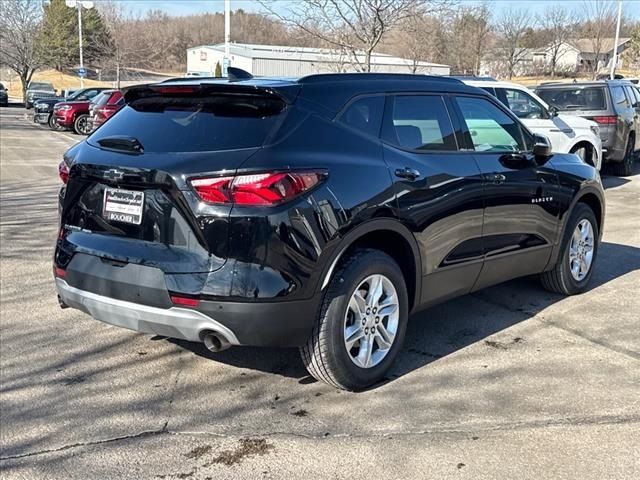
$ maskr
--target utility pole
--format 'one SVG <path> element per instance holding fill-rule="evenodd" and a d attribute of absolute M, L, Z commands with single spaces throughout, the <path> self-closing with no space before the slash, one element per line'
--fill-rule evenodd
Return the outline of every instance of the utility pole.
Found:
<path fill-rule="evenodd" d="M 621 23 L 622 5 L 622 0 L 619 0 L 618 6 L 617 21 L 615 40 L 613 48 L 613 56 L 611 62 L 610 78 L 612 81 L 615 77 L 615 71 L 618 61 L 618 47 L 620 27 Z"/>
<path fill-rule="evenodd" d="M 225 55 L 223 61 L 222 75 L 227 77 L 227 69 L 230 64 L 230 17 L 231 13 L 230 4 L 230 0 L 226 0 L 224 5 L 225 9 L 224 13 L 225 19 Z"/>
<path fill-rule="evenodd" d="M 66 5 L 71 8 L 77 8 L 78 16 L 78 31 L 79 51 L 79 55 L 80 67 L 78 72 L 80 79 L 80 83 L 82 89 L 84 86 L 84 78 L 86 75 L 86 70 L 84 69 L 83 54 L 82 24 L 82 8 L 90 9 L 94 7 L 93 1 L 85 0 L 65 0 Z"/>

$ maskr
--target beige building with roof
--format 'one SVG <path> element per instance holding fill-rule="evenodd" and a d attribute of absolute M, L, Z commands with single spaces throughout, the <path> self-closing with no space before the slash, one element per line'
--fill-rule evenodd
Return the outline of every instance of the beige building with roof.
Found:
<path fill-rule="evenodd" d="M 614 54 L 614 44 L 615 40 L 612 38 L 603 38 L 598 42 L 591 39 L 583 38 L 568 41 L 561 44 L 557 61 L 557 71 L 593 71 L 595 65 L 599 69 L 609 66 Z M 618 54 L 623 53 L 631 38 L 620 38 L 617 47 Z M 551 47 L 547 47 L 544 51 L 546 63 L 550 63 L 551 51 Z"/>

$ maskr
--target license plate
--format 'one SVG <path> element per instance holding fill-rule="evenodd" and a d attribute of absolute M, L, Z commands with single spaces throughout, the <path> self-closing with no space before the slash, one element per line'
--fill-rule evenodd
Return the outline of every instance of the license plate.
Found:
<path fill-rule="evenodd" d="M 107 187 L 104 191 L 103 216 L 106 220 L 139 225 L 141 225 L 144 202 L 144 192 L 127 190 Z"/>

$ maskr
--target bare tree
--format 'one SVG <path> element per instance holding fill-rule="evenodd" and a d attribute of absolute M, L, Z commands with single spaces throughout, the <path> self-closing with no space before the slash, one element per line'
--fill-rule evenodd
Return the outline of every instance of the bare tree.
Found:
<path fill-rule="evenodd" d="M 491 21 L 491 10 L 487 4 L 478 4 L 480 5 L 462 6 L 453 11 L 451 15 L 446 21 L 448 25 L 447 40 L 449 61 L 456 71 L 463 74 L 479 74 L 480 68 L 480 63 L 488 48 L 488 37 L 492 30 Z"/>
<path fill-rule="evenodd" d="M 41 65 L 41 61 L 36 43 L 37 33 L 41 23 L 42 15 L 41 2 L 36 0 L 15 0 L 7 2 L 3 2 L 0 11 L 0 62 L 16 72 L 22 83 L 23 100 L 26 100 L 26 89 L 34 73 Z"/>
<path fill-rule="evenodd" d="M 549 45 L 547 49 L 547 57 L 552 76 L 556 75 L 558 62 L 563 53 L 564 45 L 572 36 L 572 25 L 570 25 L 570 18 L 569 14 L 565 8 L 559 5 L 555 5 L 547 7 L 542 15 L 538 17 L 538 21 L 541 27 L 546 31 L 549 41 Z"/>
<path fill-rule="evenodd" d="M 507 9 L 501 16 L 496 23 L 495 27 L 496 31 L 499 36 L 495 52 L 496 58 L 505 64 L 507 73 L 509 80 L 513 77 L 517 64 L 527 55 L 526 42 L 526 35 L 531 23 L 531 17 L 527 10 Z"/>
<path fill-rule="evenodd" d="M 417 73 L 423 70 L 420 65 L 421 61 L 441 62 L 444 54 L 444 35 L 442 21 L 438 17 L 431 15 L 417 14 L 406 19 L 397 26 L 389 35 L 389 41 L 384 44 L 385 49 L 394 54 L 411 60 L 411 73 Z"/>
<path fill-rule="evenodd" d="M 592 1 L 584 2 L 582 6 L 583 20 L 582 36 L 589 42 L 593 55 L 593 59 L 590 64 L 592 74 L 594 79 L 598 76 L 599 63 L 605 51 L 607 39 L 614 36 L 616 20 L 615 3 L 603 0 L 594 0 Z M 617 46 L 614 45 L 612 49 L 616 50 Z"/>
<path fill-rule="evenodd" d="M 260 0 L 267 9 L 287 25 L 303 31 L 317 39 L 325 46 L 345 53 L 358 71 L 369 72 L 372 67 L 372 54 L 388 32 L 410 16 L 420 13 L 430 3 L 442 3 L 443 0 L 420 1 L 412 0 L 299 0 L 291 3 L 287 12 L 283 13 L 272 7 L 273 2 L 269 0 Z"/>

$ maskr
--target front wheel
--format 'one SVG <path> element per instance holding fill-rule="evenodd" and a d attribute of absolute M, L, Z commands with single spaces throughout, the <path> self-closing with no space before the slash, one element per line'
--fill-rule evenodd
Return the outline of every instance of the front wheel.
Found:
<path fill-rule="evenodd" d="M 52 113 L 49 117 L 48 122 L 48 126 L 49 126 L 51 130 L 58 131 L 62 130 L 62 128 L 56 121 L 56 117 Z"/>
<path fill-rule="evenodd" d="M 395 261 L 383 252 L 370 249 L 357 250 L 344 260 L 338 271 L 334 274 L 325 294 L 312 334 L 300 350 L 304 364 L 312 376 L 337 388 L 348 390 L 361 390 L 381 381 L 402 347 L 408 316 L 408 298 L 405 281 L 402 272 Z"/>
<path fill-rule="evenodd" d="M 561 245 L 561 249 L 556 263 L 551 270 L 541 274 L 541 280 L 543 285 L 547 290 L 566 295 L 572 295 L 581 293 L 585 290 L 592 275 L 593 269 L 599 246 L 598 226 L 595 215 L 590 207 L 583 203 L 578 203 L 574 208 L 566 227 Z"/>
<path fill-rule="evenodd" d="M 89 115 L 83 114 L 78 116 L 74 122 L 73 128 L 75 133 L 81 135 L 88 135 L 91 131 L 91 124 L 89 120 Z"/>

